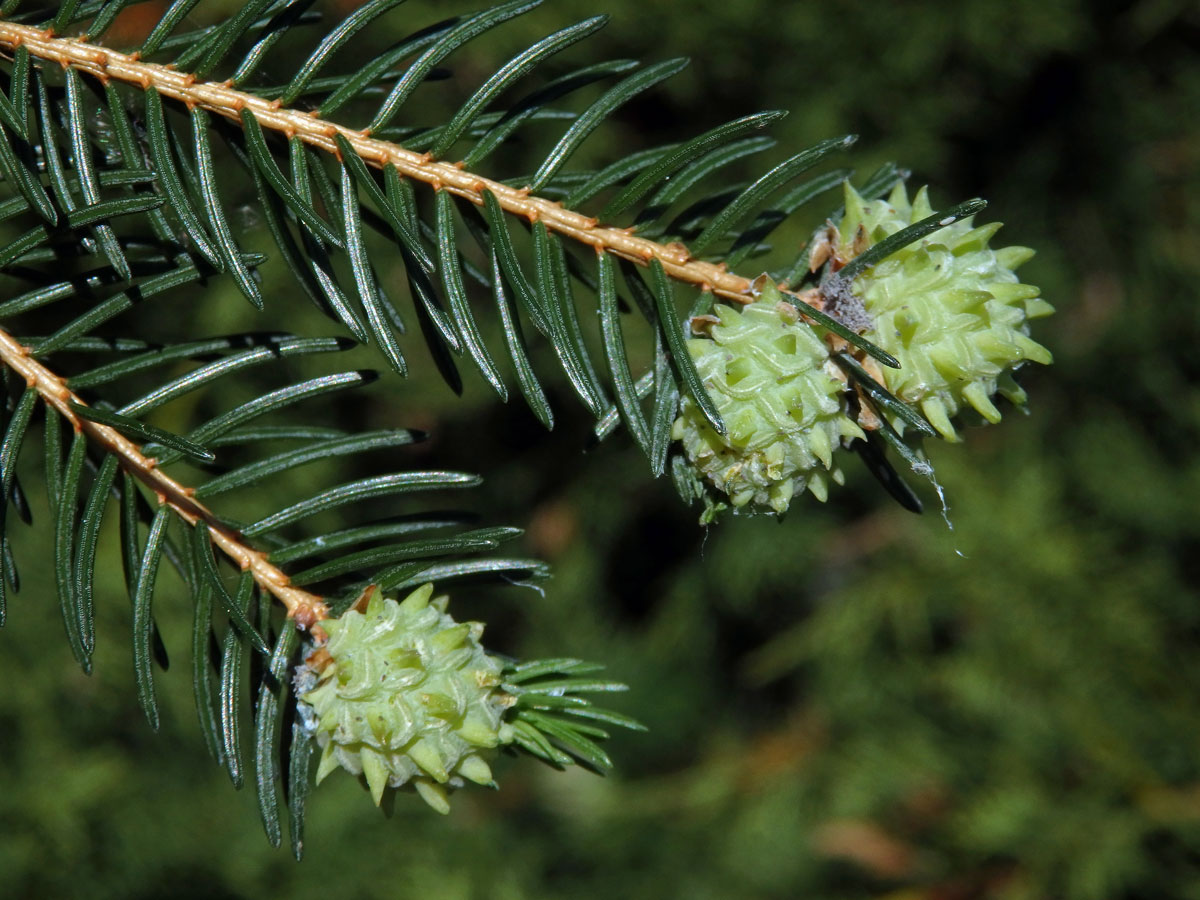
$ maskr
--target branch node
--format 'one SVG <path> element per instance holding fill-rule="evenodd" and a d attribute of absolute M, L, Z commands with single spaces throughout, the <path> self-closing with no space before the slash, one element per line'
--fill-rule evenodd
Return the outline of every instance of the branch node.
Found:
<path fill-rule="evenodd" d="M 313 651 L 305 660 L 305 664 L 315 672 L 320 673 L 332 662 L 332 656 L 326 648 L 322 646 Z M 297 620 L 298 627 L 301 623 Z"/>
<path fill-rule="evenodd" d="M 681 265 L 685 264 L 691 259 L 691 255 L 686 245 L 676 241 L 666 245 L 666 249 L 669 251 L 673 258 L 671 261 Z"/>

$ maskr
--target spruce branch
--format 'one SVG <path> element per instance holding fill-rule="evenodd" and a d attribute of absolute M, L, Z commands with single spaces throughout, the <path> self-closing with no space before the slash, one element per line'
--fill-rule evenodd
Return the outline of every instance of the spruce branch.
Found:
<path fill-rule="evenodd" d="M 23 45 L 34 57 L 87 73 L 104 83 L 114 79 L 183 102 L 190 109 L 203 109 L 241 124 L 243 110 L 250 112 L 262 128 L 275 131 L 342 158 L 337 139 L 340 135 L 366 163 L 381 169 L 390 165 L 408 178 L 484 206 L 486 192 L 493 194 L 504 211 L 544 225 L 550 230 L 596 249 L 596 253 L 609 253 L 646 267 L 656 259 L 669 277 L 738 303 L 749 303 L 751 279 L 727 271 L 724 264 L 695 259 L 681 242 L 662 244 L 634 234 L 634 229 L 605 226 L 597 219 L 564 207 L 562 203 L 532 194 L 528 188 L 514 188 L 469 171 L 460 164 L 436 160 L 431 153 L 416 153 L 395 143 L 371 137 L 370 129 L 354 130 L 321 118 L 317 111 L 304 112 L 286 107 L 279 99 L 267 100 L 233 87 L 231 82 L 199 81 L 195 76 L 166 65 L 141 61 L 136 53 L 128 54 L 89 44 L 82 38 L 54 36 L 53 31 L 0 21 L 0 48 L 12 53 Z M 854 139 L 844 138 L 846 146 Z"/>
<path fill-rule="evenodd" d="M 124 470 L 148 487 L 156 496 L 160 504 L 169 507 L 190 527 L 203 521 L 212 543 L 244 572 L 249 572 L 257 584 L 279 600 L 300 629 L 307 630 L 329 616 L 329 609 L 322 598 L 292 585 L 288 576 L 269 561 L 266 554 L 249 546 L 238 532 L 223 523 L 206 506 L 195 499 L 195 489 L 184 485 L 164 472 L 153 457 L 147 456 L 140 447 L 113 427 L 90 419 L 79 413 L 88 406 L 66 386 L 66 381 L 32 356 L 30 350 L 7 332 L 0 328 L 0 360 L 20 376 L 78 433 L 84 434 L 103 450 L 116 456 Z"/>
<path fill-rule="evenodd" d="M 540 1 L 517 0 L 421 29 L 344 77 L 317 77 L 327 60 L 395 0 L 373 0 L 325 35 L 286 86 L 244 88 L 269 48 L 304 16 L 301 3 L 252 0 L 220 24 L 168 37 L 195 0 L 178 0 L 165 11 L 139 53 L 176 52 L 170 65 L 93 44 L 128 0 L 95 0 L 40 15 L 42 28 L 0 20 L 0 53 L 13 55 L 6 93 L 0 90 L 0 173 L 10 190 L 0 218 L 29 212 L 43 221 L 0 249 L 0 270 L 36 287 L 0 305 L 0 319 L 62 301 L 67 323 L 37 342 L 6 323 L 0 334 L 0 363 L 29 386 L 10 409 L 0 460 L 5 499 L 22 506 L 14 465 L 33 410 L 43 400 L 46 491 L 54 515 L 56 576 L 69 642 L 86 671 L 95 637 L 91 595 L 100 518 L 111 494 L 121 498 L 121 548 L 133 607 L 134 665 L 140 703 L 155 726 L 151 602 L 159 561 L 169 558 L 194 594 L 194 688 L 208 746 L 240 787 L 243 645 L 270 656 L 266 671 L 256 671 L 255 761 L 260 807 L 269 839 L 278 844 L 281 711 L 299 628 L 315 638 L 298 681 L 288 776 L 293 843 L 298 853 L 311 743 L 323 747 L 318 780 L 338 766 L 365 777 L 377 804 L 386 788 L 413 787 L 443 812 L 448 788 L 492 779 L 483 755 L 518 747 L 552 764 L 608 768 L 599 723 L 631 728 L 631 721 L 576 695 L 623 688 L 572 658 L 508 663 L 483 651 L 480 624 L 454 622 L 432 583 L 481 574 L 545 573 L 535 560 L 462 558 L 517 536 L 519 528 L 483 528 L 445 538 L 393 539 L 451 524 L 432 514 L 395 517 L 289 543 L 282 531 L 311 516 L 411 491 L 476 486 L 478 475 L 443 471 L 390 473 L 325 488 L 245 525 L 220 518 L 200 501 L 322 458 L 399 446 L 419 438 L 411 431 L 349 432 L 305 424 L 240 427 L 303 399 L 371 381 L 373 371 L 323 376 L 258 395 L 178 436 L 138 420 L 148 412 L 230 374 L 282 357 L 347 349 L 343 338 L 240 335 L 149 344 L 136 335 L 120 346 L 97 331 L 146 298 L 222 273 L 262 311 L 261 254 L 243 252 L 217 145 L 249 176 L 278 258 L 311 301 L 404 376 L 409 369 L 397 339 L 407 328 L 364 239 L 367 228 L 384 234 L 399 257 L 422 335 L 445 381 L 461 389 L 455 358 L 468 359 L 503 400 L 510 396 L 467 288 L 472 280 L 490 289 L 521 395 L 547 428 L 554 418 L 530 361 L 522 323 L 544 335 L 576 395 L 600 422 L 598 437 L 623 420 L 659 476 L 668 470 L 683 498 L 704 500 L 706 523 L 722 509 L 782 515 L 800 491 L 825 500 L 846 451 L 857 450 L 886 487 L 910 509 L 920 505 L 882 455 L 886 443 L 918 473 L 930 470 L 918 451 L 922 437 L 956 438 L 955 423 L 1001 418 L 992 396 L 1024 402 L 1010 370 L 1050 355 L 1029 337 L 1026 321 L 1051 309 L 1012 273 L 1033 251 L 987 246 L 997 226 L 972 226 L 978 200 L 935 214 L 923 190 L 910 202 L 899 169 L 887 165 L 855 191 L 848 168 L 799 179 L 855 139 L 829 139 L 792 155 L 752 181 L 693 199 L 689 190 L 734 160 L 772 145 L 760 131 L 783 114 L 774 110 L 741 117 L 684 142 L 628 154 L 596 172 L 563 172 L 566 161 L 616 109 L 682 69 L 686 60 L 592 65 L 561 76 L 500 110 L 491 107 L 535 66 L 601 27 L 604 17 L 589 18 L 532 44 L 494 71 L 459 109 L 428 128 L 388 124 L 449 54 Z M 815 196 L 842 186 L 844 201 L 785 272 L 745 278 L 732 270 L 768 252 L 772 230 Z M 500 182 L 479 174 L 480 160 L 533 118 L 572 122 L 531 175 Z M 212 464 L 215 449 L 287 438 L 306 442 L 188 487 L 159 468 L 184 457 Z M 635 380 L 621 324 L 621 309 L 639 310 L 653 337 L 653 363 Z M 66 381 L 51 353 L 114 351 L 121 357 Z M 624 76 L 579 113 L 549 107 L 558 98 L 614 74 Z M 117 411 L 97 389 L 129 376 L 141 381 L 166 378 Z M 579 284 L 597 301 L 604 360 L 595 359 L 575 297 Z M 330 118 L 345 106 L 387 90 L 365 129 L 350 128 Z M 90 441 L 106 455 L 90 483 L 79 541 L 74 534 Z M 227 81 L 207 81 L 241 40 L 258 38 Z M 214 544 L 243 572 L 236 593 L 228 589 L 213 558 Z M 143 546 L 141 483 L 159 499 Z M 167 535 L 173 517 L 192 527 L 182 554 Z M 0 573 L 17 589 L 4 533 L 0 532 Z M 222 627 L 217 697 L 208 646 Z M 286 606 L 288 622 L 271 638 L 272 598 Z M 182 129 L 168 122 L 165 98 L 188 113 Z M 178 378 L 163 370 L 180 360 L 201 364 Z M 679 285 L 695 303 L 690 317 L 680 316 Z M 419 713 L 394 716 L 405 691 Z M 445 156 L 466 140 L 475 143 L 456 163 Z M 76 431 L 64 462 L 62 425 Z M 88 19 L 86 36 L 59 36 Z M 86 273 L 72 259 L 107 262 Z M 311 113 L 294 104 L 325 96 Z M 299 571 L 276 568 L 315 556 Z M 604 196 L 595 216 L 579 211 Z M 103 286 L 117 292 L 87 304 Z"/>
<path fill-rule="evenodd" d="M 843 169 L 803 182 L 756 216 L 754 211 L 803 173 L 854 142 L 853 135 L 824 141 L 791 156 L 742 189 L 704 198 L 666 226 L 657 221 L 689 188 L 735 158 L 771 145 L 758 133 L 784 114 L 769 110 L 727 122 L 685 142 L 634 154 L 595 173 L 570 176 L 560 170 L 581 142 L 622 104 L 682 69 L 685 60 L 669 60 L 632 72 L 578 115 L 533 175 L 500 183 L 474 171 L 481 158 L 553 97 L 628 68 L 624 63 L 583 68 L 520 101 L 510 112 L 482 113 L 497 96 L 538 63 L 603 26 L 603 16 L 582 21 L 532 46 L 496 71 L 446 124 L 422 130 L 384 128 L 397 109 L 440 60 L 476 36 L 538 4 L 514 2 L 439 26 L 386 52 L 344 83 L 311 77 L 367 21 L 356 15 L 326 37 L 286 88 L 243 90 L 245 64 L 253 64 L 288 24 L 271 19 L 253 23 L 260 6 L 248 7 L 166 65 L 88 43 L 103 27 L 78 38 L 56 36 L 66 21 L 61 15 L 43 29 L 0 20 L 0 45 L 27 67 L 31 58 L 64 68 L 75 135 L 84 117 L 78 71 L 104 83 L 110 117 L 127 120 L 113 83 L 141 87 L 153 167 L 168 206 L 205 258 L 233 276 L 241 292 L 259 308 L 264 301 L 240 253 L 217 190 L 210 129 L 217 133 L 252 176 L 279 254 L 307 294 L 363 342 L 373 341 L 396 373 L 409 369 L 391 327 L 397 316 L 381 287 L 362 237 L 363 223 L 395 235 L 427 343 L 452 388 L 460 381 L 450 355 L 466 355 L 502 399 L 510 396 L 464 292 L 464 274 L 493 288 L 508 352 L 527 404 L 547 427 L 553 420 L 501 282 L 535 328 L 548 338 L 576 395 L 600 421 L 614 413 L 638 433 L 632 373 L 608 367 L 622 403 L 613 406 L 590 358 L 572 296 L 573 280 L 593 291 L 614 259 L 621 260 L 625 281 L 657 337 L 655 441 L 640 440 L 656 475 L 663 473 L 673 389 L 689 395 L 718 435 L 727 431 L 686 350 L 672 284 L 697 290 L 706 309 L 713 295 L 738 306 L 755 302 L 759 282 L 732 272 L 722 254 L 735 264 L 770 248 L 761 241 L 795 209 L 851 175 Z M 894 369 L 897 359 L 840 316 L 823 287 L 806 287 L 794 267 L 787 277 L 770 277 L 801 316 L 863 356 Z M 394 77 L 385 68 L 423 47 L 364 130 L 350 128 L 325 118 L 368 87 Z M 172 162 L 174 137 L 163 120 L 163 95 L 190 109 L 197 179 Z M 229 81 L 200 81 L 241 37 L 261 28 L 268 31 Z M 531 225 L 535 274 L 527 278 L 514 252 L 506 218 Z M 462 252 L 456 222 L 459 218 L 492 262 L 490 277 Z M 330 267 L 329 249 L 344 251 L 353 267 L 353 291 L 344 290 Z M 434 188 L 437 221 L 422 221 L 412 186 L 416 182 Z M 604 329 L 605 361 L 624 359 L 619 329 Z M 268 131 L 286 138 L 291 180 L 265 139 Z M 310 92 L 334 93 L 316 109 L 305 113 L 287 105 Z M 577 211 L 589 198 L 619 186 L 597 217 Z M 440 159 L 461 137 L 478 141 L 460 162 Z M 559 243 L 593 249 L 599 263 L 593 272 Z M 43 193 L 32 174 L 18 185 L 35 206 Z M 892 166 L 867 183 L 880 191 L 899 177 Z M 323 169 L 322 155 L 340 163 L 340 189 Z M 196 181 L 203 216 L 195 210 L 182 181 Z M 628 228 L 605 223 L 629 210 L 637 214 Z M 731 247 L 706 260 L 698 256 L 732 238 Z M 368 164 L 384 172 L 385 192 L 369 173 Z M 121 256 L 111 240 L 104 245 L 116 266 Z M 152 34 L 141 51 L 164 49 Z M 360 203 L 358 191 L 366 193 L 379 213 Z M 450 308 L 443 310 L 435 283 L 439 281 Z M 371 4 L 365 18 L 382 12 L 387 4 Z M 656 288 L 647 287 L 638 267 L 647 271 Z M 541 194 L 564 190 L 562 202 Z M 300 231 L 298 246 L 288 223 Z M 880 382 L 879 368 L 866 370 Z"/>

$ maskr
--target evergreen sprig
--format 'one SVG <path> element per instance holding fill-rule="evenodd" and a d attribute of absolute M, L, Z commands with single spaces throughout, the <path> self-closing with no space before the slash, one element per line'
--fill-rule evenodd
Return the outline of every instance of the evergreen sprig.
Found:
<path fill-rule="evenodd" d="M 7 0 L 0 5 L 0 50 L 10 56 L 0 94 L 0 218 L 13 220 L 0 244 L 0 273 L 21 288 L 0 304 L 0 350 L 7 390 L 0 463 L 0 612 L 19 582 L 7 529 L 10 508 L 28 519 L 31 504 L 16 472 L 39 412 L 55 573 L 66 636 L 78 664 L 88 672 L 95 643 L 95 573 L 103 518 L 115 506 L 131 616 L 138 701 L 153 727 L 158 719 L 153 673 L 161 647 L 152 607 L 161 562 L 176 570 L 195 604 L 192 677 L 204 740 L 237 786 L 253 776 L 268 838 L 281 842 L 280 784 L 285 779 L 293 848 L 300 851 L 312 729 L 288 711 L 289 674 L 305 632 L 321 641 L 321 622 L 346 609 L 372 584 L 389 593 L 475 576 L 542 577 L 546 568 L 536 561 L 491 555 L 520 531 L 502 527 L 463 528 L 462 516 L 413 512 L 326 531 L 310 524 L 327 511 L 479 484 L 469 472 L 392 470 L 310 490 L 282 505 L 259 486 L 289 483 L 299 468 L 321 460 L 397 450 L 422 438 L 405 429 L 350 433 L 313 423 L 313 402 L 349 394 L 378 376 L 358 369 L 297 380 L 291 367 L 301 360 L 370 343 L 398 376 L 410 370 L 405 322 L 412 315 L 446 382 L 460 390 L 463 362 L 507 401 L 510 381 L 546 428 L 555 420 L 530 347 L 544 338 L 578 400 L 596 417 L 601 438 L 622 422 L 661 475 L 681 398 L 695 405 L 714 433 L 728 429 L 689 351 L 685 308 L 702 317 L 714 297 L 739 306 L 755 301 L 754 281 L 731 270 L 764 256 L 770 236 L 789 217 L 851 176 L 847 168 L 815 172 L 853 144 L 853 136 L 827 140 L 786 158 L 747 185 L 729 185 L 725 167 L 773 146 L 763 130 L 783 114 L 771 110 L 735 119 L 682 143 L 631 153 L 598 170 L 570 170 L 571 157 L 620 109 L 683 69 L 684 59 L 642 65 L 623 59 L 575 68 L 528 90 L 525 79 L 604 25 L 602 15 L 556 30 L 510 58 L 433 126 L 401 125 L 406 104 L 448 61 L 537 3 L 519 0 L 425 26 L 340 75 L 330 74 L 398 0 L 372 0 L 312 41 L 312 51 L 287 80 L 271 82 L 264 66 L 283 38 L 319 21 L 302 1 L 251 0 L 221 23 L 186 26 L 198 0 L 174 0 L 139 46 L 118 50 L 103 39 L 132 0 L 95 0 L 32 8 Z M 244 249 L 229 198 L 250 185 L 277 256 L 306 297 L 349 334 L 349 338 L 257 333 L 147 340 L 138 327 L 145 310 L 226 275 L 257 310 L 283 306 L 265 295 L 259 270 L 268 259 Z M 549 660 L 505 669 L 517 745 L 552 764 L 608 768 L 600 724 L 639 727 L 621 714 L 593 707 L 580 693 L 618 688 L 575 660 Z M 815 272 L 792 266 L 771 275 L 803 318 L 841 341 L 850 376 L 882 414 L 926 430 L 922 417 L 883 386 L 877 372 L 897 359 L 827 310 Z M 488 157 L 532 123 L 561 124 L 561 133 L 530 174 L 488 173 Z M 634 375 L 622 312 L 634 309 L 645 322 L 654 354 L 648 371 Z M 403 310 L 381 276 L 380 234 L 403 264 L 412 310 Z M 202 411 L 179 434 L 148 420 L 169 403 Z M 862 268 L 926 234 L 924 222 L 850 264 Z M 597 349 L 579 313 L 578 295 L 596 296 L 601 326 Z M 866 180 L 862 196 L 878 197 L 902 178 L 892 165 Z M 223 503 L 253 490 L 259 507 L 248 522 L 232 518 Z M 872 442 L 872 469 L 902 499 L 897 476 Z M 247 377 L 253 368 L 273 373 L 274 386 L 259 392 Z M 234 405 L 225 401 L 231 382 L 255 394 Z M 883 420 L 881 429 L 904 454 L 907 446 Z M 230 590 L 228 565 L 241 573 Z M 488 344 L 495 323 L 504 340 Z"/>

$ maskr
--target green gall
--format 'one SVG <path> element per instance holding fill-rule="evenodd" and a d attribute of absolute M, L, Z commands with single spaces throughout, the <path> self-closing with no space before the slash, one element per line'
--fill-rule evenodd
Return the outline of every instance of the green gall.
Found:
<path fill-rule="evenodd" d="M 486 759 L 494 749 L 513 740 L 512 727 L 502 719 L 513 698 L 498 689 L 503 664 L 486 653 L 479 642 L 483 627 L 477 623 L 457 623 L 446 611 L 448 597 L 433 597 L 433 585 L 425 584 L 399 603 L 374 594 L 363 612 L 352 609 L 339 618 L 321 623 L 329 639 L 301 668 L 299 699 L 303 718 L 315 723 L 316 739 L 322 751 L 317 777 L 318 783 L 338 767 L 364 777 L 377 806 L 386 787 L 412 787 L 437 812 L 449 812 L 447 790 L 468 781 L 491 786 L 493 777 Z"/>
<path fill-rule="evenodd" d="M 845 386 L 823 340 L 765 277 L 757 300 L 741 308 L 717 304 L 703 336 L 688 340 L 688 349 L 705 386 L 728 430 L 724 437 L 713 430 L 694 401 L 684 396 L 671 436 L 681 444 L 694 477 L 702 484 L 707 509 L 701 521 L 709 522 L 726 504 L 738 512 L 783 514 L 794 496 L 806 490 L 824 502 L 830 480 L 840 484 L 844 479 L 834 456 L 845 440 L 863 436 L 859 426 L 847 416 L 844 399 Z"/>
<path fill-rule="evenodd" d="M 989 243 L 1001 225 L 996 223 L 975 227 L 971 217 L 956 221 L 899 250 L 854 279 L 852 289 L 873 325 L 864 335 L 897 358 L 902 368 L 882 370 L 885 387 L 899 398 L 918 407 L 943 438 L 957 441 L 956 418 L 997 423 L 1002 416 L 993 399 L 997 393 L 1019 406 L 1025 402 L 1025 394 L 1012 378 L 1012 372 L 1026 361 L 1048 364 L 1053 360 L 1049 351 L 1029 337 L 1028 320 L 1054 312 L 1035 286 L 1020 283 L 1014 270 L 1034 254 L 1027 247 L 990 248 Z M 820 249 L 823 257 L 831 255 L 837 268 L 881 240 L 933 214 L 924 187 L 910 201 L 903 186 L 898 184 L 887 200 L 866 201 L 847 183 L 845 187 L 845 216 Z"/>

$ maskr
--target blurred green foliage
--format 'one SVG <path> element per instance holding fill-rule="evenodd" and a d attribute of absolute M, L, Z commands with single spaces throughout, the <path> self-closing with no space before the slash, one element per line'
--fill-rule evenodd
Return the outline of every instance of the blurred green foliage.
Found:
<path fill-rule="evenodd" d="M 0 894 L 15 897 L 316 897 L 1065 898 L 1200 898 L 1200 456 L 1200 294 L 1200 12 L 1186 0 L 1104 4 L 1051 0 L 818 4 L 744 0 L 657 5 L 606 0 L 614 22 L 570 59 L 693 57 L 695 65 L 589 142 L 588 156 L 605 160 L 766 107 L 793 110 L 776 133 L 786 151 L 844 131 L 863 135 L 851 158 L 861 173 L 895 158 L 944 205 L 981 194 L 1006 226 L 1000 240 L 1040 249 L 1022 273 L 1060 309 L 1036 334 L 1058 357 L 1054 368 L 1023 373 L 1034 414 L 969 434 L 964 445 L 934 448 L 954 530 L 935 511 L 918 518 L 891 506 L 860 467 L 827 506 L 799 502 L 785 522 L 730 520 L 706 532 L 622 434 L 584 456 L 588 423 L 564 395 L 556 431 L 546 435 L 518 404 L 499 408 L 475 379 L 456 400 L 419 353 L 408 383 L 385 377 L 369 405 L 349 411 L 366 425 L 428 426 L 436 435 L 412 460 L 481 471 L 489 480 L 475 503 L 485 521 L 528 527 L 523 549 L 552 561 L 556 573 L 544 596 L 511 588 L 463 593 L 463 608 L 490 621 L 489 645 L 502 652 L 568 654 L 602 660 L 634 689 L 616 705 L 653 729 L 613 740 L 614 776 L 558 773 L 525 761 L 499 765 L 500 793 L 462 792 L 445 820 L 404 796 L 386 821 L 352 778 L 335 775 L 313 795 L 303 864 L 263 841 L 251 792 L 235 793 L 201 747 L 186 670 L 188 604 L 174 602 L 165 576 L 155 608 L 176 666 L 160 678 L 164 726 L 152 735 L 136 707 L 119 573 L 101 604 L 95 675 L 80 675 L 61 637 L 48 577 L 29 564 L 0 640 Z M 536 36 L 598 10 L 594 2 L 558 0 L 511 25 L 437 88 L 461 99 L 490 69 Z M 289 324 L 295 295 L 281 277 L 261 318 L 229 290 L 211 290 L 197 319 L 211 332 Z M 533 142 L 503 160 L 507 176 L 535 163 L 540 148 Z M 371 36 L 380 47 L 406 28 L 406 9 Z M 18 553 L 36 554 L 45 522 L 26 532 Z M 794 253 L 821 211 L 781 244 Z"/>

